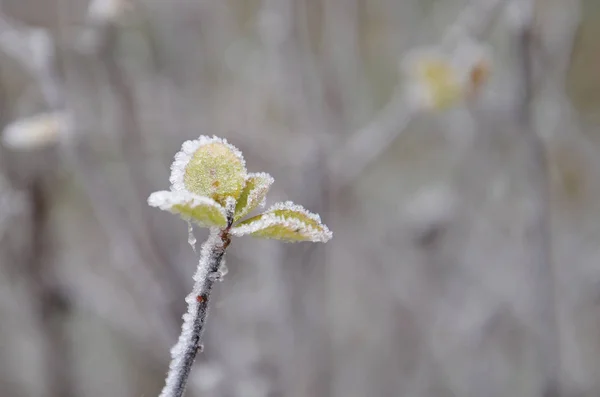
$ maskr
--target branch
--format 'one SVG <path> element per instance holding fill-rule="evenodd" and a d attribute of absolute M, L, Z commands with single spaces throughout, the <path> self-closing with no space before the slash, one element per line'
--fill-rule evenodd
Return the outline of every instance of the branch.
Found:
<path fill-rule="evenodd" d="M 335 181 L 337 189 L 344 187 L 352 181 L 394 141 L 405 129 L 415 116 L 415 112 L 405 102 L 401 91 L 397 89 L 389 103 L 373 121 L 350 137 L 342 148 L 333 154 L 327 168 L 331 176 L 331 180 Z M 507 0 L 474 0 L 447 30 L 442 39 L 441 45 L 446 47 L 454 45 L 456 41 L 468 36 L 480 39 L 487 35 L 496 17 L 503 8 Z"/>
<path fill-rule="evenodd" d="M 525 139 L 524 144 L 529 157 L 526 172 L 532 187 L 535 205 L 531 225 L 531 232 L 526 243 L 531 249 L 532 270 L 536 276 L 535 285 L 537 289 L 535 295 L 540 337 L 540 359 L 544 384 L 542 397 L 556 397 L 561 395 L 560 374 L 561 374 L 560 337 L 557 313 L 556 278 L 552 258 L 551 212 L 549 199 L 550 193 L 548 164 L 544 142 L 537 132 L 533 115 L 534 87 L 535 77 L 534 62 L 537 48 L 534 47 L 536 40 L 534 5 L 534 0 L 518 0 L 520 20 L 517 26 L 518 53 L 519 59 L 518 83 L 522 90 L 516 114 Z"/>
<path fill-rule="evenodd" d="M 191 369 L 198 352 L 202 350 L 201 338 L 204 330 L 212 288 L 214 283 L 217 279 L 224 260 L 225 251 L 229 243 L 228 229 L 222 230 L 212 228 L 208 239 L 203 245 L 200 259 L 194 279 L 195 283 L 192 292 L 185 298 L 188 305 L 188 311 L 183 317 L 182 331 L 177 343 L 171 350 L 172 360 L 169 366 L 169 370 L 164 387 L 159 397 L 179 397 L 183 396 Z"/>

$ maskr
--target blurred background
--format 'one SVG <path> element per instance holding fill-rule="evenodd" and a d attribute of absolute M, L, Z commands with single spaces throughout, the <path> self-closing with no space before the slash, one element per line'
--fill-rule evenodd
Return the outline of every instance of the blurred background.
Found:
<path fill-rule="evenodd" d="M 235 239 L 227 254 L 229 273 L 216 288 L 204 341 L 205 349 L 196 362 L 187 395 L 201 397 L 591 397 L 600 395 L 600 4 L 599 0 L 535 0 L 531 41 L 520 34 L 525 0 L 4 0 L 0 2 L 0 121 L 4 129 L 0 155 L 0 397 L 54 397 L 157 396 L 169 363 L 169 350 L 177 338 L 198 257 L 188 244 L 187 225 L 175 216 L 147 207 L 146 200 L 151 191 L 168 189 L 169 166 L 182 141 L 204 134 L 224 137 L 243 151 L 250 172 L 267 171 L 276 179 L 267 203 L 290 199 L 319 214 L 335 235 L 328 244 L 285 244 L 246 237 Z M 442 112 L 417 114 L 406 104 L 400 63 L 410 50 L 437 45 L 459 28 L 491 46 L 492 75 L 477 99 Z M 206 230 L 195 230 L 198 241 L 206 239 Z"/>

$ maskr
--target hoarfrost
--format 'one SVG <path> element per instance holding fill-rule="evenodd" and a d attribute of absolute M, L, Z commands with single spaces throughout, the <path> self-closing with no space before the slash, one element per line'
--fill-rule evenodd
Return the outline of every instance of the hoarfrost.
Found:
<path fill-rule="evenodd" d="M 206 283 L 213 261 L 218 259 L 215 258 L 216 251 L 221 243 L 219 235 L 220 230 L 217 228 L 211 228 L 210 235 L 206 242 L 202 245 L 200 258 L 196 272 L 193 278 L 195 282 L 191 293 L 187 296 L 185 300 L 188 305 L 188 311 L 182 316 L 183 320 L 182 331 L 177 343 L 171 350 L 172 359 L 169 366 L 169 370 L 164 387 L 159 397 L 182 396 L 185 389 L 185 384 L 180 384 L 183 372 L 189 374 L 190 368 L 189 355 L 194 356 L 201 347 L 200 341 L 203 324 L 202 317 L 207 315 L 207 313 L 198 313 L 199 309 L 199 305 L 198 296 L 204 296 L 208 292 Z"/>
<path fill-rule="evenodd" d="M 296 204 L 290 201 L 280 202 L 273 205 L 265 212 L 268 213 L 281 210 L 290 211 L 300 213 L 320 224 L 322 223 L 320 216 L 305 209 L 302 205 Z"/>

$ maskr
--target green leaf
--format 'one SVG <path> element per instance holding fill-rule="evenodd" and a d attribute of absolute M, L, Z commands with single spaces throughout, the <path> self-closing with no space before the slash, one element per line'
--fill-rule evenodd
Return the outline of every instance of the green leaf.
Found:
<path fill-rule="evenodd" d="M 246 184 L 237 202 L 235 211 L 234 222 L 249 214 L 253 210 L 263 203 L 267 193 L 268 193 L 270 187 L 274 181 L 270 175 L 265 173 L 256 173 L 252 174 L 249 174 L 246 180 Z"/>
<path fill-rule="evenodd" d="M 184 191 L 177 192 L 167 191 L 159 191 L 151 194 L 147 201 L 149 205 L 178 215 L 185 220 L 191 221 L 203 227 L 218 227 L 222 228 L 227 226 L 227 218 L 225 210 L 222 206 L 211 198 L 200 196 Z"/>
<path fill-rule="evenodd" d="M 264 213 L 242 222 L 232 229 L 231 233 L 236 236 L 250 235 L 256 237 L 275 239 L 290 242 L 306 241 L 319 242 L 326 242 L 333 236 L 326 225 L 322 224 L 319 216 L 309 212 L 302 207 L 289 202 L 276 204 Z"/>
<path fill-rule="evenodd" d="M 198 140 L 185 142 L 181 150 L 175 157 L 175 161 L 171 167 L 172 171 L 171 177 L 172 191 L 187 191 L 200 196 L 209 197 L 224 206 L 228 197 L 233 197 L 236 201 L 240 196 L 245 183 L 247 172 L 242 154 L 239 150 L 225 140 L 216 137 L 210 138 L 202 135 Z"/>

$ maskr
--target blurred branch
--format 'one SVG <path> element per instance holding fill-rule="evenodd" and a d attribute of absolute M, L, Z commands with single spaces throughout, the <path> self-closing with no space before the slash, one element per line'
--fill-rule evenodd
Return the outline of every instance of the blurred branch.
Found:
<path fill-rule="evenodd" d="M 31 250 L 26 274 L 29 278 L 33 304 L 36 306 L 39 325 L 39 332 L 42 338 L 43 358 L 45 362 L 47 395 L 53 397 L 72 397 L 76 396 L 68 334 L 66 328 L 68 324 L 64 317 L 70 313 L 70 305 L 65 290 L 58 284 L 58 276 L 48 249 L 49 245 L 47 241 L 48 231 L 47 224 L 50 210 L 46 192 L 41 178 L 35 178 L 30 185 L 30 200 L 32 208 L 31 218 Z"/>
<path fill-rule="evenodd" d="M 556 292 L 556 276 L 552 256 L 552 248 L 549 171 L 544 142 L 538 134 L 533 115 L 534 87 L 534 60 L 536 56 L 535 44 L 539 43 L 535 29 L 534 0 L 516 0 L 520 19 L 516 25 L 516 34 L 520 67 L 517 79 L 522 92 L 516 108 L 516 117 L 524 135 L 525 149 L 529 156 L 525 172 L 529 180 L 534 201 L 531 223 L 527 243 L 531 250 L 532 271 L 537 275 L 535 296 L 539 319 L 540 345 L 540 359 L 544 384 L 543 397 L 557 397 L 561 395 L 561 368 L 559 324 L 557 315 L 558 307 Z"/>
<path fill-rule="evenodd" d="M 387 106 L 369 124 L 352 135 L 340 149 L 334 152 L 328 164 L 328 169 L 331 174 L 331 180 L 335 182 L 337 190 L 350 183 L 400 135 L 414 118 L 415 113 L 406 103 L 402 90 L 397 89 Z M 454 24 L 448 28 L 441 41 L 441 47 L 450 47 L 456 44 L 456 41 L 468 37 L 481 39 L 488 34 L 494 21 L 505 4 L 507 0 L 473 0 L 471 4 L 461 13 Z"/>

